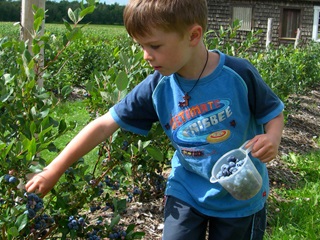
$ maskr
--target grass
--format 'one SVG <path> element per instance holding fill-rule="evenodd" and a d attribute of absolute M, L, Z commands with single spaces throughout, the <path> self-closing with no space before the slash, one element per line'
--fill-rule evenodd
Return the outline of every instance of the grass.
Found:
<path fill-rule="evenodd" d="M 19 37 L 19 33 L 20 29 L 19 30 L 19 25 L 14 26 L 13 24 L 15 23 L 11 22 L 0 22 L 0 38 L 7 37 Z"/>
<path fill-rule="evenodd" d="M 284 159 L 292 170 L 301 176 L 296 176 L 301 179 L 296 186 L 290 189 L 282 188 L 275 189 L 275 195 L 270 197 L 269 203 L 272 213 L 272 217 L 269 222 L 270 231 L 267 233 L 266 240 L 315 240 L 320 239 L 320 207 L 319 203 L 320 197 L 320 168 L 319 164 L 320 156 L 320 152 L 313 152 L 306 155 L 299 155 L 291 154 Z"/>
<path fill-rule="evenodd" d="M 80 100 L 74 101 L 64 102 L 57 106 L 53 112 L 52 117 L 55 119 L 66 119 L 67 124 L 76 120 L 77 124 L 76 128 L 71 131 L 69 131 L 65 134 L 57 139 L 55 143 L 58 149 L 62 150 L 75 135 L 87 124 L 90 118 L 89 114 L 86 109 L 85 104 Z M 54 152 L 44 151 L 43 154 L 43 158 L 48 162 L 52 161 L 58 154 Z M 90 163 L 90 159 L 96 158 L 96 153 L 93 149 L 91 152 L 87 154 L 84 158 L 86 162 Z"/>

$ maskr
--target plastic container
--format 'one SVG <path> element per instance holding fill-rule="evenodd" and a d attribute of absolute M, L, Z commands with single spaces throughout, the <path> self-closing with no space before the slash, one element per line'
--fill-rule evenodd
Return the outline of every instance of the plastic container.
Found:
<path fill-rule="evenodd" d="M 232 196 L 238 200 L 246 200 L 251 198 L 257 194 L 261 188 L 262 184 L 262 180 L 261 176 L 257 170 L 249 156 L 249 154 L 252 148 L 245 149 L 244 147 L 247 142 L 246 142 L 238 149 L 232 150 L 223 155 L 215 164 L 212 169 L 211 175 L 210 182 L 215 183 L 217 182 L 223 186 Z M 224 164 L 228 164 L 228 158 L 232 156 L 240 160 L 244 160 L 242 166 L 238 167 L 238 170 L 230 175 L 230 176 L 218 178 L 217 175 L 221 170 L 221 166 Z"/>

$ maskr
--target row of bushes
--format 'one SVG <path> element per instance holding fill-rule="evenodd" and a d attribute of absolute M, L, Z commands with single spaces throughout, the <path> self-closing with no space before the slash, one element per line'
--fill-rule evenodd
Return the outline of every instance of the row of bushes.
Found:
<path fill-rule="evenodd" d="M 258 40 L 260 32 L 251 32 L 243 42 L 239 44 L 233 37 L 239 25 L 234 26 L 219 32 L 215 32 L 216 36 L 212 39 L 212 32 L 208 32 L 206 42 L 209 49 L 217 49 L 230 55 L 246 58 L 253 63 L 269 86 L 285 101 L 291 93 L 302 93 L 307 89 L 318 83 L 320 76 L 319 68 L 320 44 L 313 42 L 300 48 L 295 49 L 293 45 L 281 46 L 276 48 L 270 47 L 268 51 L 263 50 L 256 52 L 251 51 L 254 47 Z M 145 74 L 138 74 L 132 68 L 136 65 L 140 66 L 137 71 L 149 72 L 142 67 L 147 68 L 147 64 L 142 60 L 142 55 L 138 48 L 126 34 L 119 36 L 111 42 L 106 42 L 102 39 L 98 40 L 94 44 L 90 44 L 90 39 L 83 39 L 73 45 L 64 54 L 64 58 L 68 59 L 67 63 L 55 78 L 47 82 L 49 86 L 54 85 L 59 89 L 67 83 L 73 86 L 84 86 L 88 83 L 93 82 L 95 77 L 100 74 L 110 76 L 109 69 L 125 70 L 128 75 L 133 76 L 129 89 L 142 80 Z M 52 69 L 53 73 L 57 71 L 58 63 Z M 72 55 L 72 59 L 68 56 Z M 124 60 L 123 55 L 126 55 Z"/>

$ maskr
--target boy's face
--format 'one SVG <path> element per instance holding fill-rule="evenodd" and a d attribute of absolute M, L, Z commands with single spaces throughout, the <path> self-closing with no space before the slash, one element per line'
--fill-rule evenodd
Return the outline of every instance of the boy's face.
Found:
<path fill-rule="evenodd" d="M 155 70 L 159 71 L 162 75 L 166 76 L 170 75 L 174 73 L 178 73 L 182 76 L 184 76 L 184 70 L 188 65 L 192 56 L 192 52 L 191 49 L 188 35 L 182 36 L 175 32 L 167 32 L 160 30 L 154 30 L 147 36 L 134 39 L 142 47 L 144 54 L 144 58 Z"/>

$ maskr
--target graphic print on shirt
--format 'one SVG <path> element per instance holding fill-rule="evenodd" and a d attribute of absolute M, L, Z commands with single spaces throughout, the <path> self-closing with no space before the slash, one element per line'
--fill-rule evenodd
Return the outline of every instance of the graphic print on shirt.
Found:
<path fill-rule="evenodd" d="M 213 148 L 205 145 L 219 143 L 225 141 L 230 137 L 231 133 L 230 129 L 236 127 L 236 121 L 232 118 L 233 116 L 230 100 L 226 99 L 221 99 L 219 100 L 212 100 L 184 109 L 170 119 L 169 125 L 173 133 L 172 137 L 174 142 L 179 148 L 182 155 L 192 157 L 200 157 L 215 154 L 210 150 L 210 152 L 205 152 L 204 149 L 211 149 Z"/>

